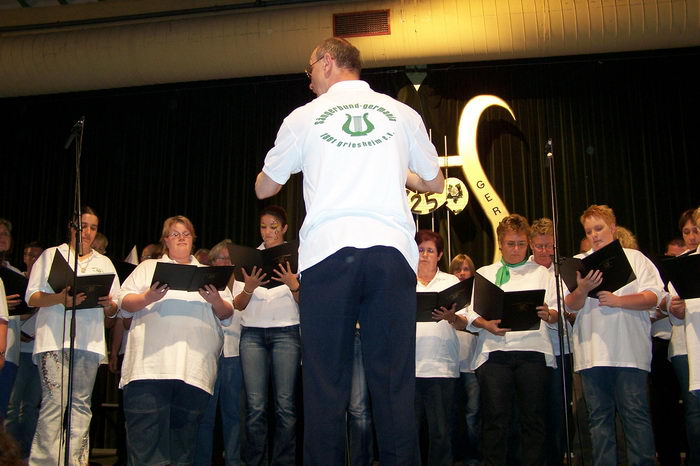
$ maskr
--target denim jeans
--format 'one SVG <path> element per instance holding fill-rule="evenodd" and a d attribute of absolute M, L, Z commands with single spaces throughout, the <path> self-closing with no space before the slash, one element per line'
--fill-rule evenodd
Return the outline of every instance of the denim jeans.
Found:
<path fill-rule="evenodd" d="M 63 464 L 65 443 L 61 439 L 62 435 L 63 417 L 67 400 L 69 350 L 44 352 L 37 355 L 37 364 L 40 376 L 42 395 L 40 412 L 32 445 L 29 465 Z M 97 371 L 101 357 L 98 353 L 80 350 L 75 350 L 73 368 L 73 388 L 70 445 L 70 465 L 87 466 L 89 455 L 89 428 L 91 417 L 91 397 Z"/>
<path fill-rule="evenodd" d="M 496 351 L 489 354 L 489 359 L 478 368 L 477 372 L 480 388 L 483 428 L 482 450 L 484 463 L 488 465 L 508 465 L 509 439 L 515 408 L 519 425 L 520 461 L 524 466 L 545 464 L 546 458 L 546 417 L 548 398 L 550 369 L 546 366 L 544 354 L 532 351 Z"/>
<path fill-rule="evenodd" d="M 681 390 L 681 394 L 684 405 L 684 412 L 686 433 L 688 448 L 685 464 L 689 466 L 693 466 L 700 465 L 700 400 L 692 393 L 688 390 L 689 384 L 689 378 L 688 359 L 687 355 L 676 356 L 671 359 Z"/>
<path fill-rule="evenodd" d="M 360 332 L 356 330 L 354 349 L 353 369 L 350 400 L 348 408 L 349 442 L 350 466 L 371 466 L 373 461 L 373 436 L 372 415 L 370 405 L 369 394 L 362 359 L 361 337 Z"/>
<path fill-rule="evenodd" d="M 465 400 L 464 406 L 466 435 L 466 441 L 462 440 L 457 444 L 464 445 L 464 458 L 463 462 L 465 465 L 480 464 L 481 452 L 480 439 L 481 435 L 480 406 L 480 389 L 476 374 L 474 373 L 461 372 L 459 385 L 463 393 Z"/>
<path fill-rule="evenodd" d="M 36 428 L 41 400 L 41 388 L 38 367 L 32 362 L 32 352 L 21 352 L 20 357 L 20 363 L 15 381 L 14 388 L 9 402 L 5 428 L 18 442 L 23 457 L 28 459 L 32 441 Z"/>
<path fill-rule="evenodd" d="M 219 360 L 218 371 L 213 395 L 210 399 L 204 412 L 198 428 L 196 448 L 194 462 L 194 466 L 206 466 L 212 464 L 212 452 L 214 428 L 216 419 L 216 411 L 218 405 L 221 416 L 223 431 L 225 458 L 225 464 L 229 466 L 233 465 L 237 466 L 242 465 L 240 451 L 240 417 L 242 374 L 240 357 L 226 357 L 222 355 Z"/>
<path fill-rule="evenodd" d="M 454 462 L 452 450 L 452 418 L 451 414 L 454 407 L 454 390 L 457 382 L 457 378 L 416 378 L 415 399 L 416 422 L 419 429 L 424 419 L 427 423 L 428 435 L 428 453 L 423 452 L 421 456 L 427 459 L 426 465 L 435 466 L 452 466 Z"/>
<path fill-rule="evenodd" d="M 5 364 L 0 371 L 0 423 L 5 419 L 9 402 L 13 388 L 18 368 L 17 364 L 5 360 Z"/>
<path fill-rule="evenodd" d="M 301 353 L 299 330 L 299 325 L 267 328 L 242 327 L 240 343 L 240 358 L 247 402 L 246 433 L 247 444 L 244 456 L 246 464 L 253 466 L 266 464 L 268 420 L 267 416 L 268 404 L 268 380 L 272 379 L 275 398 L 275 432 L 272 455 L 270 464 L 294 464 L 296 455 L 296 424 L 295 391 L 299 369 Z"/>
<path fill-rule="evenodd" d="M 359 320 L 362 335 L 363 363 L 372 403 L 373 423 L 376 429 L 380 463 L 384 466 L 417 464 L 416 446 L 415 413 L 410 407 L 415 403 L 415 351 L 416 275 L 399 251 L 394 248 L 379 246 L 365 249 L 343 248 L 302 273 L 301 280 L 300 311 L 303 360 L 304 405 L 304 463 L 311 465 L 342 465 L 345 459 L 346 419 L 351 389 L 355 327 Z"/>
<path fill-rule="evenodd" d="M 613 466 L 617 464 L 615 428 L 615 411 L 619 412 L 624 430 L 629 464 L 633 466 L 644 465 L 655 466 L 655 450 L 649 410 L 647 383 L 648 372 L 636 368 L 618 367 L 596 367 L 579 371 L 589 412 L 589 423 L 593 452 L 594 465 L 609 465 Z"/>
<path fill-rule="evenodd" d="M 127 426 L 127 439 L 129 450 L 129 464 L 133 466 L 172 465 L 192 465 L 198 425 L 204 410 L 211 396 L 203 390 L 187 384 L 180 380 L 136 380 L 128 383 L 123 390 L 125 415 Z"/>

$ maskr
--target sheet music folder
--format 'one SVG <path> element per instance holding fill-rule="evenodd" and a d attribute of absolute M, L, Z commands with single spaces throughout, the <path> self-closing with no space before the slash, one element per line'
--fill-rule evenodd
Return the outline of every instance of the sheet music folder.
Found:
<path fill-rule="evenodd" d="M 266 275 L 265 280 L 269 280 L 269 283 L 262 285 L 266 288 L 273 288 L 283 284 L 271 278 L 278 276 L 273 272 L 281 264 L 285 264 L 289 262 L 292 272 L 296 273 L 298 269 L 298 242 L 292 241 L 267 249 L 259 249 L 232 244 L 228 244 L 228 248 L 231 262 L 235 266 L 234 275 L 237 281 L 243 282 L 244 280 L 242 269 L 245 269 L 246 273 L 251 274 L 254 266 L 261 268 Z"/>
<path fill-rule="evenodd" d="M 454 302 L 456 309 L 459 310 L 467 306 L 471 301 L 472 289 L 474 281 L 473 277 L 453 285 L 439 292 L 417 292 L 417 307 L 416 322 L 435 322 L 432 318 L 432 311 L 441 307 L 450 308 Z"/>
<path fill-rule="evenodd" d="M 197 291 L 205 285 L 213 285 L 216 289 L 220 291 L 224 290 L 227 285 L 234 268 L 231 266 L 211 266 L 199 267 L 195 265 L 180 264 L 163 262 L 157 262 L 151 285 L 158 281 L 160 285 L 167 284 L 171 290 L 178 290 L 191 292 Z"/>
<path fill-rule="evenodd" d="M 473 308 L 480 316 L 487 320 L 501 320 L 499 327 L 518 331 L 535 330 L 539 329 L 541 319 L 537 315 L 536 307 L 544 305 L 545 289 L 514 291 L 504 291 L 476 272 L 474 286 L 474 299 Z"/>
<path fill-rule="evenodd" d="M 601 285 L 589 292 L 588 297 L 596 298 L 598 292 L 604 291 L 614 292 L 637 279 L 619 241 L 616 240 L 582 259 L 564 257 L 561 261 L 560 274 L 570 292 L 572 292 L 577 288 L 576 271 L 580 272 L 581 276 L 585 276 L 592 270 L 598 270 L 602 272 L 603 278 Z"/>
<path fill-rule="evenodd" d="M 700 297 L 700 254 L 693 254 L 674 258 L 662 261 L 661 264 L 666 273 L 678 294 L 683 299 L 692 299 Z"/>
<path fill-rule="evenodd" d="M 29 307 L 25 300 L 26 291 L 28 283 L 28 280 L 25 276 L 5 267 L 0 267 L 0 279 L 2 279 L 5 289 L 6 296 L 17 294 L 19 295 L 22 301 L 16 308 L 8 311 L 10 316 L 26 314 L 31 313 L 34 309 Z"/>
<path fill-rule="evenodd" d="M 100 307 L 97 300 L 101 297 L 110 295 L 111 288 L 114 280 L 115 274 L 96 274 L 94 275 L 81 275 L 77 277 L 77 290 L 73 289 L 70 291 L 70 295 L 74 296 L 80 293 L 85 293 L 86 299 L 75 308 L 78 309 L 88 309 Z M 68 286 L 73 286 L 73 271 L 60 252 L 56 250 L 48 278 L 48 283 L 55 293 L 59 293 Z M 66 308 L 67 312 L 71 308 Z"/>

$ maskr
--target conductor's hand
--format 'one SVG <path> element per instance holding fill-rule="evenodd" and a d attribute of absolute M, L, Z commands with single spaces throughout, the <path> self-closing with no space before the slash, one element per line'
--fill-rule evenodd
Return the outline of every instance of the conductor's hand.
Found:
<path fill-rule="evenodd" d="M 144 295 L 145 300 L 148 306 L 149 305 L 163 298 L 166 294 L 169 289 L 167 284 L 160 285 L 157 281 L 151 285 Z"/>
<path fill-rule="evenodd" d="M 244 279 L 244 289 L 250 292 L 254 291 L 258 287 L 265 284 L 269 283 L 269 280 L 265 280 L 266 275 L 261 268 L 254 266 L 252 270 L 250 275 L 246 272 L 245 268 L 241 268 Z"/>

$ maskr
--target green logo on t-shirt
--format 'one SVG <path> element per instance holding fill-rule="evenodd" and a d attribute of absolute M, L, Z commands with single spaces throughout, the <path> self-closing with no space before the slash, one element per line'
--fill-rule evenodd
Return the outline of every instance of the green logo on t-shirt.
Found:
<path fill-rule="evenodd" d="M 342 128 L 343 131 L 353 137 L 358 136 L 363 136 L 373 131 L 375 127 L 372 123 L 368 118 L 368 113 L 365 112 L 363 116 L 346 114 L 347 118 Z M 350 129 L 352 123 L 353 130 Z M 363 122 L 365 128 L 363 131 Z"/>

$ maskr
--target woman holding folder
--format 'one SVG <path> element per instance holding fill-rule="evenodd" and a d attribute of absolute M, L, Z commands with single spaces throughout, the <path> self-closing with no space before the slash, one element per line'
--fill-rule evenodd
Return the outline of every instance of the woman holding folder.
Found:
<path fill-rule="evenodd" d="M 76 251 L 76 229 L 70 224 L 70 243 L 46 249 L 33 266 L 27 287 L 26 300 L 29 306 L 38 308 L 33 358 L 38 367 L 42 391 L 41 407 L 30 456 L 30 464 L 63 464 L 62 420 L 66 403 L 68 379 L 68 350 L 70 343 L 71 311 L 74 301 L 77 307 L 87 298 L 83 292 L 71 297 L 69 286 L 57 293 L 49 286 L 49 278 L 56 255 L 60 254 L 73 270 Z M 110 294 L 99 298 L 96 307 L 76 310 L 76 334 L 73 373 L 72 415 L 70 445 L 70 465 L 87 465 L 89 454 L 88 430 L 91 418 L 90 402 L 95 378 L 100 362 L 106 358 L 106 343 L 104 329 L 104 316 L 113 317 L 117 311 L 115 300 L 119 291 L 119 281 L 111 261 L 91 248 L 97 232 L 99 220 L 94 210 L 84 206 L 81 218 L 81 249 L 78 253 L 78 276 L 114 274 Z"/>
<path fill-rule="evenodd" d="M 577 287 L 566 295 L 565 302 L 568 309 L 577 313 L 573 331 L 574 355 L 574 370 L 580 374 L 588 410 L 594 461 L 595 465 L 616 464 L 615 411 L 619 412 L 624 429 L 629 463 L 636 465 L 655 465 L 655 451 L 648 403 L 647 380 L 651 362 L 651 314 L 661 298 L 663 286 L 657 270 L 650 260 L 637 250 L 622 249 L 636 278 L 614 292 L 600 290 L 594 298 L 587 295 L 604 282 L 603 274 L 596 269 L 583 276 L 577 272 Z M 606 205 L 590 205 L 580 217 L 586 236 L 591 241 L 592 251 L 575 256 L 582 259 L 615 241 L 616 219 L 613 210 Z"/>
<path fill-rule="evenodd" d="M 484 464 L 503 465 L 508 463 L 508 439 L 514 417 L 512 411 L 514 406 L 518 411 L 520 451 L 518 455 L 524 465 L 544 464 L 546 460 L 546 414 L 548 410 L 548 397 L 550 368 L 556 364 L 546 325 L 557 325 L 555 281 L 544 267 L 527 260 L 529 225 L 525 218 L 517 214 L 511 214 L 503 219 L 497 227 L 498 242 L 502 255 L 501 261 L 477 269 L 476 273 L 506 292 L 530 290 L 544 290 L 544 303 L 536 308 L 540 326 L 535 330 L 512 331 L 499 325 L 502 320 L 488 320 L 480 315 L 488 311 L 475 290 L 467 315 L 468 329 L 479 332 L 474 363 L 480 386 L 482 423 L 482 451 Z"/>
<path fill-rule="evenodd" d="M 178 264 L 199 267 L 203 266 L 191 255 L 195 233 L 193 224 L 184 215 L 167 218 L 163 225 L 161 240 L 164 246 L 164 255 L 159 259 L 150 259 L 140 263 L 123 284 L 119 306 L 133 318 L 123 362 L 120 386 L 123 390 L 124 405 L 129 449 L 129 463 L 136 465 L 189 464 L 193 462 L 194 451 L 199 420 L 212 394 L 217 375 L 217 365 L 223 342 L 222 325 L 228 325 L 233 312 L 231 293 L 225 287 L 221 292 L 211 285 L 205 285 L 197 291 L 175 290 L 152 279 L 159 264 Z"/>
<path fill-rule="evenodd" d="M 300 285 L 296 276 L 286 266 L 280 266 L 274 277 L 267 277 L 260 269 L 254 268 L 249 276 L 243 269 L 245 281 L 234 281 L 235 308 L 241 312 L 240 356 L 247 404 L 246 431 L 246 464 L 253 466 L 267 464 L 268 388 L 270 379 L 274 386 L 276 421 L 271 464 L 294 465 L 296 456 L 296 390 L 301 354 L 298 301 Z M 259 213 L 260 231 L 263 242 L 258 249 L 267 249 L 282 245 L 288 227 L 286 213 L 280 206 L 268 206 Z M 265 288 L 270 279 L 283 283 L 279 287 Z"/>

